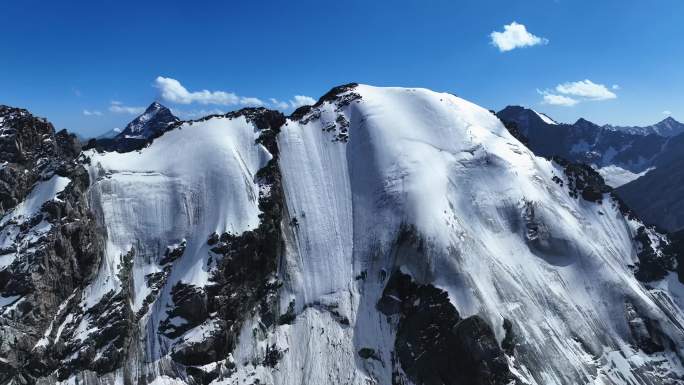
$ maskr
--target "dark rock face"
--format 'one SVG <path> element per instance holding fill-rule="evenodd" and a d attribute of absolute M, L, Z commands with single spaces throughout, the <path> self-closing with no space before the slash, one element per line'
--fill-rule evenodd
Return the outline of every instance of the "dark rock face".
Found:
<path fill-rule="evenodd" d="M 565 175 L 568 179 L 568 184 L 569 194 L 575 198 L 581 197 L 585 200 L 592 202 L 601 202 L 605 193 L 610 193 L 613 189 L 606 185 L 601 175 L 588 165 L 579 163 L 573 163 L 556 156 L 551 159 L 564 168 Z"/>
<path fill-rule="evenodd" d="M 55 133 L 52 125 L 42 119 L 34 117 L 27 111 L 3 106 L 0 110 L 0 187 L 0 214 L 5 214 L 28 195 L 37 185 L 55 177 L 68 178 L 70 182 L 56 198 L 45 203 L 38 212 L 27 218 L 15 218 L 0 225 L 0 230 L 12 234 L 15 247 L 0 252 L 15 254 L 12 263 L 0 270 L 0 294 L 4 297 L 18 297 L 12 310 L 5 309 L 0 317 L 0 360 L 5 368 L 2 372 L 19 383 L 33 383 L 37 378 L 58 370 L 69 371 L 58 360 L 69 351 L 68 331 L 53 345 L 38 344 L 54 318 L 58 323 L 73 308 L 70 299 L 78 296 L 82 288 L 94 275 L 100 260 L 103 246 L 102 233 L 90 209 L 86 195 L 89 184 L 88 173 L 76 160 L 81 148 L 75 136 L 63 131 Z M 52 330 L 47 338 L 55 338 L 56 330 Z M 102 363 L 89 366 L 94 368 Z"/>
<path fill-rule="evenodd" d="M 667 250 L 664 238 L 658 238 L 655 246 L 645 226 L 641 226 L 638 230 L 634 240 L 637 243 L 639 251 L 638 256 L 639 262 L 636 268 L 635 275 L 641 282 L 650 282 L 664 278 L 669 272 L 674 270 L 675 262 L 675 256 L 665 252 L 661 252 L 661 250 Z"/>
<path fill-rule="evenodd" d="M 37 181 L 51 173 L 59 171 L 63 173 L 67 172 L 68 167 L 67 163 L 74 158 L 80 151 L 80 145 L 75 136 L 63 130 L 55 134 L 53 126 L 44 119 L 35 117 L 26 110 L 4 106 L 0 106 L 0 215 L 12 208 L 18 203 L 23 200 Z"/>
<path fill-rule="evenodd" d="M 463 319 L 449 300 L 447 293 L 431 285 L 422 285 L 415 283 L 409 275 L 395 271 L 390 278 L 377 308 L 386 315 L 398 315 L 400 319 L 395 344 L 396 362 L 413 383 L 426 385 L 457 384 L 477 385 L 486 384 L 505 384 L 513 379 L 503 351 L 497 342 L 490 326 L 478 316 L 473 316 Z M 399 383 L 400 373 L 395 369 L 395 383 Z M 369 352 L 363 351 L 365 356 L 372 357 Z"/>
<path fill-rule="evenodd" d="M 674 344 L 673 341 L 662 331 L 657 321 L 648 318 L 641 315 L 637 308 L 631 302 L 625 302 L 625 314 L 631 334 L 633 345 L 638 348 L 649 354 L 665 351 L 665 347 L 671 348 Z"/>
<path fill-rule="evenodd" d="M 671 258 L 676 262 L 678 278 L 680 282 L 684 284 L 684 230 L 672 233 L 668 236 L 670 243 L 666 247 L 664 251 Z"/>

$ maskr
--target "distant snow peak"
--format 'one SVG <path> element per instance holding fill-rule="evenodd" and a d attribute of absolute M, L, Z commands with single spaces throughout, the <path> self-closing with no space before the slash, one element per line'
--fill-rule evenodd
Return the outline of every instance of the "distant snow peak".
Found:
<path fill-rule="evenodd" d="M 147 139 L 154 135 L 164 131 L 171 124 L 179 121 L 179 119 L 173 115 L 169 109 L 161 104 L 155 101 L 147 107 L 145 111 L 128 124 L 122 132 L 117 135 L 119 137 L 131 137 Z"/>

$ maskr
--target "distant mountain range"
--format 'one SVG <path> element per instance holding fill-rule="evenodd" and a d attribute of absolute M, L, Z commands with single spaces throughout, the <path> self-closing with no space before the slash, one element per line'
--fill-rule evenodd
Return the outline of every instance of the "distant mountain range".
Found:
<path fill-rule="evenodd" d="M 606 125 L 602 128 L 628 133 L 631 134 L 644 136 L 653 134 L 666 137 L 672 137 L 684 133 L 684 125 L 671 117 L 669 117 L 654 125 L 642 127 L 634 126 L 618 126 Z"/>
<path fill-rule="evenodd" d="M 618 195 L 648 223 L 655 224 L 671 232 L 684 227 L 684 125 L 671 117 L 653 125 L 644 127 L 623 127 L 608 125 L 600 126 L 582 118 L 572 124 L 558 123 L 546 115 L 520 106 L 509 106 L 498 112 L 497 116 L 513 131 L 517 133 L 535 154 L 546 157 L 558 156 L 573 161 L 591 165 L 603 176 L 607 184 L 615 188 Z"/>

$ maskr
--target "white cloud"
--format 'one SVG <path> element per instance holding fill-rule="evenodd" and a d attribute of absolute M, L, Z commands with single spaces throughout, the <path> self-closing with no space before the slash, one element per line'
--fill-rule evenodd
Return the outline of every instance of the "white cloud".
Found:
<path fill-rule="evenodd" d="M 265 103 L 259 99 L 254 97 L 243 97 L 241 98 L 240 99 L 240 103 L 241 105 L 254 106 L 263 106 Z"/>
<path fill-rule="evenodd" d="M 613 84 L 611 88 L 614 90 L 620 90 L 621 88 L 622 87 L 617 84 Z"/>
<path fill-rule="evenodd" d="M 232 92 L 203 90 L 190 92 L 176 79 L 159 76 L 155 80 L 154 86 L 160 90 L 161 96 L 165 101 L 178 104 L 189 104 L 193 103 L 223 105 L 243 105 L 260 106 L 265 104 L 260 99 L 251 97 L 241 97 Z"/>
<path fill-rule="evenodd" d="M 586 79 L 581 81 L 563 83 L 556 86 L 555 90 L 561 94 L 584 98 L 591 100 L 608 100 L 617 98 L 617 95 L 609 90 L 605 85 L 593 83 L 591 80 Z"/>
<path fill-rule="evenodd" d="M 671 114 L 673 113 L 669 110 L 665 110 L 664 112 L 663 110 L 663 114 L 667 116 L 673 115 Z"/>
<path fill-rule="evenodd" d="M 219 109 L 202 109 L 184 110 L 175 108 L 171 110 L 174 115 L 184 119 L 193 119 L 205 117 L 211 115 L 221 115 L 226 113 L 226 111 Z"/>
<path fill-rule="evenodd" d="M 102 114 L 102 112 L 97 110 L 90 110 L 84 109 L 82 112 L 84 116 L 101 116 Z"/>
<path fill-rule="evenodd" d="M 312 105 L 316 103 L 315 99 L 311 97 L 302 95 L 296 95 L 288 101 L 283 101 L 273 98 L 269 99 L 271 107 L 281 110 L 295 109 L 307 105 Z"/>
<path fill-rule="evenodd" d="M 270 98 L 270 105 L 275 108 L 282 110 L 287 110 L 290 106 L 287 102 L 283 101 L 280 101 L 274 98 Z"/>
<path fill-rule="evenodd" d="M 502 52 L 506 52 L 518 48 L 546 44 L 548 43 L 548 39 L 536 36 L 529 32 L 527 30 L 526 26 L 515 21 L 510 24 L 504 26 L 504 31 L 502 32 L 495 31 L 490 34 L 491 42 L 496 47 Z"/>
<path fill-rule="evenodd" d="M 293 100 L 290 101 L 290 105 L 294 108 L 297 108 L 306 105 L 312 105 L 316 103 L 316 101 L 314 98 L 307 96 L 299 95 L 295 95 Z"/>
<path fill-rule="evenodd" d="M 570 107 L 576 105 L 581 102 L 592 101 L 600 101 L 618 98 L 616 94 L 608 89 L 605 85 L 595 83 L 588 79 L 579 81 L 562 83 L 558 85 L 552 90 L 536 91 L 543 96 L 542 104 L 546 104 L 553 105 Z M 617 84 L 610 87 L 614 90 L 621 89 Z"/>
<path fill-rule="evenodd" d="M 579 103 L 579 101 L 570 97 L 562 95 L 554 94 L 547 91 L 538 91 L 543 97 L 542 105 L 543 104 L 562 106 L 567 106 L 565 107 L 573 106 Z"/>
<path fill-rule="evenodd" d="M 118 101 L 111 101 L 110 108 L 109 106 L 109 111 L 116 113 L 123 113 L 133 115 L 137 115 L 141 114 L 145 111 L 145 107 L 141 107 L 127 106 L 122 103 Z"/>

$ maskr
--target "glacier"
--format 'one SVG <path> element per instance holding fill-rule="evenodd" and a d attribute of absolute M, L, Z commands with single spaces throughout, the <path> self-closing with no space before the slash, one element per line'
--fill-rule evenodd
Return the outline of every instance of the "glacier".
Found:
<path fill-rule="evenodd" d="M 650 251 L 655 261 L 666 260 L 667 237 L 640 223 L 611 193 L 581 194 L 576 189 L 586 178 L 558 160 L 536 157 L 489 111 L 454 95 L 422 89 L 349 85 L 336 88 L 312 106 L 300 108 L 278 126 L 259 124 L 260 109 L 179 123 L 142 149 L 127 152 L 84 150 L 79 157 L 91 180 L 86 196 L 104 235 L 103 255 L 92 278 L 69 297 L 34 343 L 47 351 L 67 338 L 78 339 L 61 365 L 75 370 L 49 373 L 36 381 L 45 384 L 364 384 L 510 383 L 523 384 L 681 384 L 684 380 L 684 288 L 673 269 L 645 280 L 637 279 L 643 253 Z M 406 356 L 404 324 L 411 324 L 406 308 L 421 309 L 421 301 L 441 299 L 429 305 L 449 314 L 455 325 L 438 318 L 448 329 L 470 321 L 480 328 L 479 341 L 496 343 L 487 350 L 506 373 L 456 382 L 455 378 L 437 379 L 426 374 L 419 357 Z M 228 320 L 210 304 L 219 275 L 229 273 L 243 254 L 220 252 L 216 245 L 237 245 L 251 251 L 245 234 L 260 234 L 267 217 L 263 200 L 278 196 L 282 195 L 276 262 L 263 264 L 263 297 L 245 296 L 255 304 L 237 320 Z M 105 338 L 97 326 L 104 314 L 128 314 L 127 338 L 119 364 L 107 371 L 98 370 L 111 344 L 97 342 L 98 349 L 86 349 L 88 340 Z M 219 358 L 214 348 L 218 329 L 231 324 L 228 334 L 232 349 Z M 415 292 L 411 303 L 401 302 L 392 285 L 402 280 Z M 259 173 L 276 163 L 276 183 L 265 183 Z M 382 308 L 387 301 L 399 301 L 404 310 Z M 191 321 L 193 311 L 203 317 Z"/>

